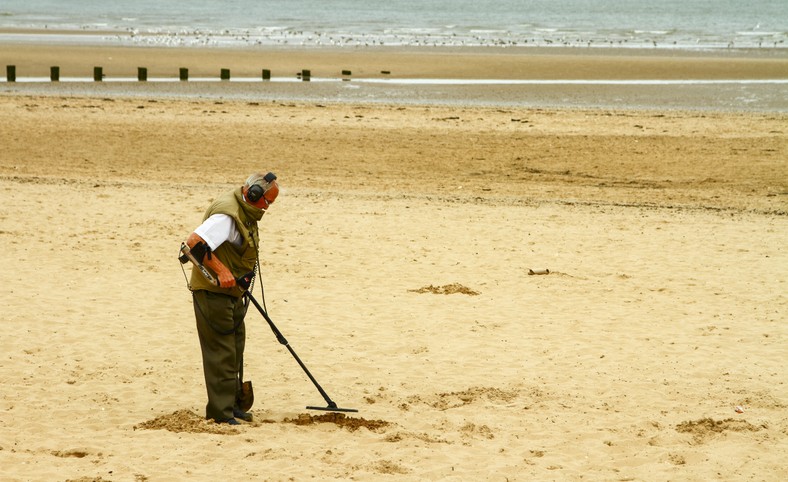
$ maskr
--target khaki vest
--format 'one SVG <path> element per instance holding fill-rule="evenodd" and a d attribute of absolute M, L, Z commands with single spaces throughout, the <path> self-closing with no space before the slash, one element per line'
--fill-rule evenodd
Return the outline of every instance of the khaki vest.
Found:
<path fill-rule="evenodd" d="M 246 274 L 254 269 L 258 258 L 259 239 L 257 222 L 261 219 L 264 211 L 249 204 L 243 200 L 241 187 L 222 195 L 211 204 L 204 215 L 203 221 L 215 214 L 226 214 L 233 218 L 237 228 L 243 239 L 240 249 L 228 242 L 222 243 L 211 255 L 216 256 L 231 272 L 236 278 Z M 242 297 L 244 290 L 237 286 L 232 288 L 221 288 L 211 284 L 196 267 L 192 267 L 191 282 L 191 290 L 205 290 L 229 295 L 235 297 Z M 216 274 L 206 266 L 208 270 L 217 279 Z"/>

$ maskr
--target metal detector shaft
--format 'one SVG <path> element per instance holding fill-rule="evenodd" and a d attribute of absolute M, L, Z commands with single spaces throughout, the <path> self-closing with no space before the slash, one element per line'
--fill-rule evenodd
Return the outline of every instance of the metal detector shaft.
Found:
<path fill-rule="evenodd" d="M 280 344 L 285 346 L 309 378 L 327 403 L 328 407 L 324 408 L 318 407 L 306 407 L 312 409 L 349 412 L 356 412 L 359 410 L 351 409 L 338 408 L 335 402 L 330 399 L 330 398 L 311 373 L 276 326 L 263 308 L 252 295 L 248 291 L 244 294 L 258 310 L 267 322 Z"/>

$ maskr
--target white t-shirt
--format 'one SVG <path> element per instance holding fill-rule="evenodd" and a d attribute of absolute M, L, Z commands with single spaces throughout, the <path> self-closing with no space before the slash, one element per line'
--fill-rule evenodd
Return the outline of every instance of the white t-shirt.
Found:
<path fill-rule="evenodd" d="M 204 221 L 194 232 L 202 238 L 209 246 L 213 250 L 217 249 L 223 242 L 228 241 L 237 247 L 241 246 L 243 242 L 243 238 L 237 228 L 234 219 L 228 215 L 224 214 L 214 214 Z"/>

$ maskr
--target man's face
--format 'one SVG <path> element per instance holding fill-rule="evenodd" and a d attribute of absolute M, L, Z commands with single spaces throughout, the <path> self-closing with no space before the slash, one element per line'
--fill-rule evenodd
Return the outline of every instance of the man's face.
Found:
<path fill-rule="evenodd" d="M 277 197 L 279 193 L 279 187 L 277 181 L 272 181 L 270 185 L 263 195 L 258 201 L 250 204 L 258 208 L 263 210 L 267 210 Z M 248 191 L 248 188 L 245 190 Z"/>

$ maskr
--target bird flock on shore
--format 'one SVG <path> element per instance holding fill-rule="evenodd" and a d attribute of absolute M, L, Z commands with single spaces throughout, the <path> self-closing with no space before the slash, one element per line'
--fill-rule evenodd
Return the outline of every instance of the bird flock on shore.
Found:
<path fill-rule="evenodd" d="M 586 38 L 562 34 L 553 36 L 549 35 L 532 36 L 516 35 L 509 32 L 484 32 L 465 35 L 451 34 L 427 34 L 386 32 L 382 34 L 335 34 L 284 29 L 253 31 L 236 31 L 226 30 L 217 32 L 197 30 L 163 31 L 141 31 L 137 29 L 130 29 L 111 36 L 104 35 L 104 39 L 125 44 L 178 47 L 223 46 L 233 45 L 242 46 L 264 46 L 364 47 L 377 46 L 479 47 L 595 47 L 674 48 L 701 47 L 718 48 L 776 48 L 784 46 L 784 40 L 776 33 L 764 33 L 762 37 L 748 36 L 738 39 L 715 43 L 701 38 L 672 38 L 669 32 L 653 32 L 653 36 L 636 32 L 612 35 L 608 38 Z"/>

